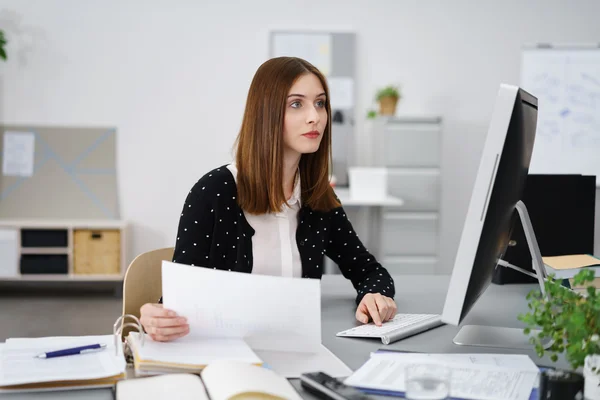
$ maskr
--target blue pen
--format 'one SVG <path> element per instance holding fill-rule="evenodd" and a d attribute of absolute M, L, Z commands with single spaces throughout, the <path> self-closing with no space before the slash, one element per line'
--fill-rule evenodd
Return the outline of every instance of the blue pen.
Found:
<path fill-rule="evenodd" d="M 108 346 L 105 344 L 94 344 L 90 345 L 72 348 L 42 353 L 34 357 L 43 359 L 50 358 L 80 354 L 84 354 L 89 352 L 93 352 L 100 351 L 106 348 Z"/>

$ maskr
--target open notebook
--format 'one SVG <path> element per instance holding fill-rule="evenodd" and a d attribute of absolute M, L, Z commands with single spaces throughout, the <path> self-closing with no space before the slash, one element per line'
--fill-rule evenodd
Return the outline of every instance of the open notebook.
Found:
<path fill-rule="evenodd" d="M 251 364 L 261 365 L 262 361 L 243 340 L 235 339 L 224 339 L 190 340 L 184 337 L 172 342 L 155 342 L 148 338 L 142 339 L 143 333 L 131 332 L 126 339 L 133 356 L 136 375 L 146 375 L 179 372 L 187 372 L 196 373 L 201 371 L 208 365 L 220 360 L 235 361 Z"/>
<path fill-rule="evenodd" d="M 5 343 L 0 345 L 0 393 L 92 388 L 113 386 L 118 380 L 125 378 L 126 363 L 123 354 L 123 347 L 119 345 L 115 346 L 114 335 L 94 336 L 20 338 L 8 339 Z M 43 359 L 35 357 L 40 353 L 92 344 L 106 344 L 107 348 L 101 351 L 62 357 Z"/>
<path fill-rule="evenodd" d="M 249 364 L 232 361 L 218 361 L 211 364 L 202 371 L 201 378 L 196 375 L 188 374 L 173 374 L 120 381 L 116 387 L 116 400 L 125 400 L 141 399 L 148 400 L 171 400 L 175 393 L 178 400 L 219 400 L 268 399 L 272 400 L 283 399 L 297 400 L 302 399 L 288 381 L 270 370 Z"/>
<path fill-rule="evenodd" d="M 299 352 L 255 350 L 242 339 L 226 339 L 185 337 L 171 342 L 156 342 L 142 334 L 131 331 L 126 340 L 133 357 L 136 376 L 154 375 L 158 374 L 182 372 L 199 373 L 206 367 L 217 361 L 230 361 L 263 366 L 286 378 L 298 378 L 301 373 L 321 370 L 333 376 L 340 377 L 351 375 L 352 371 L 340 360 L 324 346 L 320 346 L 313 352 Z"/>

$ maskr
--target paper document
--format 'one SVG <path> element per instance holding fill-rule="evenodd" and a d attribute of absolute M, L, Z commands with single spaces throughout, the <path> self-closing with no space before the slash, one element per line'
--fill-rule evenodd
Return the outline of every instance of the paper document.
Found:
<path fill-rule="evenodd" d="M 331 376 L 338 378 L 346 377 L 352 374 L 352 370 L 348 367 L 328 349 L 325 346 L 321 345 L 317 352 L 306 353 L 256 350 L 257 355 L 262 359 L 266 367 L 274 370 L 279 374 L 288 378 L 299 378 L 301 373 L 319 371 L 321 371 Z"/>
<path fill-rule="evenodd" d="M 115 354 L 114 335 L 103 335 L 101 336 L 65 337 L 10 339 L 0 348 L 0 386 L 4 386 L 44 382 L 98 379 L 123 374 L 126 366 L 121 345 Z M 43 352 L 86 345 L 99 343 L 108 345 L 105 350 L 72 356 L 43 359 L 34 357 Z"/>
<path fill-rule="evenodd" d="M 142 379 L 128 379 L 119 381 L 116 385 L 116 394 L 115 398 L 119 400 L 172 400 L 188 400 L 209 400 L 205 387 L 200 377 L 195 375 L 194 374 L 170 374 Z"/>
<path fill-rule="evenodd" d="M 154 361 L 158 361 L 163 364 L 169 365 L 188 365 L 205 366 L 217 360 L 229 360 L 249 363 L 252 364 L 262 364 L 261 360 L 243 340 L 239 339 L 228 339 L 206 338 L 199 340 L 195 340 L 185 337 L 169 342 L 156 342 L 147 336 L 142 344 L 139 338 L 139 333 L 135 332 L 131 332 L 127 340 L 130 344 L 141 360 L 149 362 Z"/>
<path fill-rule="evenodd" d="M 476 353 L 472 354 L 419 354 L 411 354 L 431 360 L 430 362 L 436 362 L 440 360 L 451 363 L 459 363 L 477 365 L 487 365 L 510 368 L 537 373 L 539 372 L 539 368 L 534 363 L 529 356 L 516 354 L 480 354 Z M 372 357 L 383 357 L 391 358 L 398 357 L 398 354 L 405 354 L 407 353 L 388 351 L 383 350 L 373 354 Z"/>
<path fill-rule="evenodd" d="M 452 398 L 487 400 L 528 400 L 534 387 L 539 370 L 531 360 L 527 360 L 518 356 L 488 355 L 466 355 L 395 353 L 374 353 L 369 360 L 351 376 L 345 380 L 345 384 L 365 389 L 379 390 L 394 393 L 405 393 L 405 367 L 410 364 L 432 364 L 448 366 L 451 370 L 450 392 Z"/>
<path fill-rule="evenodd" d="M 35 138 L 34 133 L 28 132 L 12 132 L 8 131 L 4 133 L 3 148 L 3 174 L 7 176 L 16 176 L 29 177 L 33 175 L 34 169 L 34 160 Z"/>
<path fill-rule="evenodd" d="M 321 305 L 320 280 L 257 275 L 182 265 L 164 261 L 162 269 L 163 297 L 164 307 L 186 317 L 190 326 L 190 332 L 185 340 L 200 341 L 209 338 L 242 338 L 258 356 L 265 363 L 278 373 L 289 378 L 298 377 L 302 372 L 324 370 L 335 376 L 347 376 L 352 372 L 347 366 L 321 344 Z"/>
<path fill-rule="evenodd" d="M 164 307 L 170 309 L 187 318 L 190 328 L 189 337 L 243 338 L 254 350 L 315 351 L 321 344 L 320 280 L 311 279 L 286 278 L 216 270 L 199 267 L 193 267 L 164 261 L 162 270 L 163 296 Z"/>

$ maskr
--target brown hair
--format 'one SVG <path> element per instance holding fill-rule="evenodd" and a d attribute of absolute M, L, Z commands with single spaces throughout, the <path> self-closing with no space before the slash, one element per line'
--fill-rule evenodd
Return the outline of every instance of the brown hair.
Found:
<path fill-rule="evenodd" d="M 299 165 L 302 205 L 318 211 L 328 211 L 340 205 L 329 183 L 329 168 L 332 162 L 331 149 L 331 112 L 328 87 L 325 78 L 317 68 L 303 59 L 292 57 L 279 57 L 268 60 L 259 67 L 250 86 L 241 128 L 237 140 L 236 162 L 237 170 L 238 202 L 242 209 L 252 214 L 264 214 L 270 212 L 278 212 L 286 201 L 283 189 L 283 138 L 285 107 L 288 93 L 295 81 L 304 74 L 312 73 L 320 80 L 326 95 L 327 122 L 319 148 L 315 153 L 302 154 Z"/>

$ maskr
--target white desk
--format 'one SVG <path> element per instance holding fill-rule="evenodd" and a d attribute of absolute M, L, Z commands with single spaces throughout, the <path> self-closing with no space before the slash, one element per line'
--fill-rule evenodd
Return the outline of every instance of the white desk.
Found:
<path fill-rule="evenodd" d="M 360 338 L 349 338 L 335 337 L 336 333 L 355 325 L 355 291 L 350 282 L 340 275 L 324 275 L 322 282 L 322 343 L 353 370 L 357 369 L 368 360 L 370 353 L 381 348 L 420 352 L 443 353 L 486 353 L 527 354 L 537 363 L 543 365 L 553 365 L 548 358 L 540 359 L 536 356 L 534 350 L 524 351 L 509 349 L 499 349 L 454 345 L 452 340 L 460 328 L 452 326 L 443 326 L 421 334 L 384 346 L 380 340 Z M 470 324 L 511 327 L 524 327 L 517 319 L 517 314 L 527 311 L 526 294 L 532 289 L 536 288 L 537 284 L 493 285 L 484 293 L 466 318 L 465 323 Z M 449 276 L 431 275 L 394 275 L 397 292 L 396 300 L 399 312 L 418 313 L 441 313 L 446 295 L 449 280 Z M 69 391 L 0 395 L 0 399 L 21 400 L 29 399 L 60 400 L 74 399 L 97 400 L 114 400 L 113 389 L 95 389 L 93 390 Z M 312 395 L 301 390 L 298 379 L 291 381 L 305 399 L 316 399 Z M 559 357 L 558 368 L 570 368 L 563 357 Z M 374 396 L 374 399 L 392 399 L 388 397 Z"/>
<path fill-rule="evenodd" d="M 381 198 L 365 199 L 355 198 L 351 197 L 349 188 L 333 188 L 336 194 L 340 200 L 343 206 L 372 206 L 376 207 L 397 206 L 401 206 L 405 203 L 402 199 L 389 195 L 385 197 Z"/>
<path fill-rule="evenodd" d="M 389 195 L 382 198 L 364 199 L 351 197 L 349 188 L 333 188 L 341 202 L 343 207 L 365 207 L 367 212 L 363 214 L 363 218 L 359 218 L 355 221 L 350 221 L 355 225 L 360 225 L 365 224 L 367 231 L 367 240 L 361 237 L 366 246 L 379 262 L 382 262 L 381 244 L 381 235 L 383 216 L 383 207 L 399 207 L 405 203 L 402 199 Z"/>

